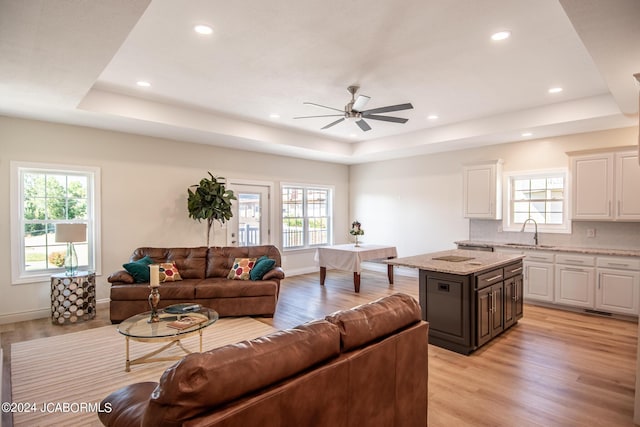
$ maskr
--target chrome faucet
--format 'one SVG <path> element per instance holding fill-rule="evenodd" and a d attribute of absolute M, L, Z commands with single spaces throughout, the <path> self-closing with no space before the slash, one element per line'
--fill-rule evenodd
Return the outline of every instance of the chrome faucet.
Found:
<path fill-rule="evenodd" d="M 534 238 L 534 242 L 537 247 L 538 243 L 538 229 L 537 222 L 532 218 L 528 218 L 528 219 L 524 221 L 523 225 L 520 231 L 523 232 L 525 231 L 525 227 L 527 223 L 527 222 L 531 221 L 534 223 L 535 227 Z"/>

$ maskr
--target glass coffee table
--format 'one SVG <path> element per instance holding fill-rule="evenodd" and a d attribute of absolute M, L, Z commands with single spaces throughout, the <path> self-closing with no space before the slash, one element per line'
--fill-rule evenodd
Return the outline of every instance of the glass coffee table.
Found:
<path fill-rule="evenodd" d="M 118 332 L 126 337 L 126 358 L 125 371 L 130 372 L 131 365 L 162 361 L 173 361 L 181 359 L 184 355 L 176 356 L 154 357 L 172 346 L 177 346 L 187 354 L 193 353 L 183 346 L 179 340 L 199 334 L 199 351 L 202 352 L 202 330 L 218 321 L 218 312 L 194 303 L 188 304 L 177 304 L 158 310 L 159 322 L 149 322 L 152 312 L 147 312 L 135 315 L 125 320 L 118 325 Z M 130 358 L 130 340 L 146 343 L 155 343 L 166 342 L 167 344 L 157 349 L 132 360 Z"/>

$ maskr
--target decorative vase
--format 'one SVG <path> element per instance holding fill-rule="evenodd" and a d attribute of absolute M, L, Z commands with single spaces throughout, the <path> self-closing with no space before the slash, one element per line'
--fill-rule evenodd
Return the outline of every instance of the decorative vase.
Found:
<path fill-rule="evenodd" d="M 67 249 L 64 264 L 66 273 L 69 277 L 75 275 L 78 265 L 77 252 L 76 254 L 75 248 L 72 242 L 67 242 Z"/>
<path fill-rule="evenodd" d="M 359 241 L 358 239 L 358 235 L 355 235 L 355 247 L 360 247 Z"/>

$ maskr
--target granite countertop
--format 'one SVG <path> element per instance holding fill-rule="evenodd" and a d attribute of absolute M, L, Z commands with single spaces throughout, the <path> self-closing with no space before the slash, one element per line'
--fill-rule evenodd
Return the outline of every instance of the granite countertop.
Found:
<path fill-rule="evenodd" d="M 640 257 L 640 250 L 631 250 L 608 248 L 587 248 L 563 246 L 543 245 L 533 245 L 512 243 L 483 241 L 475 241 L 467 240 L 465 241 L 456 241 L 455 243 L 461 246 L 471 246 L 492 248 L 505 248 L 525 250 L 539 250 L 544 251 L 567 252 L 579 253 L 597 255 L 624 256 Z"/>
<path fill-rule="evenodd" d="M 515 262 L 524 258 L 524 255 L 516 254 L 505 254 L 501 253 L 454 249 L 456 250 L 450 250 L 437 252 L 387 260 L 385 262 L 392 265 L 409 267 L 432 271 L 461 275 L 465 275 L 472 274 L 498 267 L 511 262 Z M 461 257 L 470 259 L 457 262 L 433 259 L 443 257 Z"/>

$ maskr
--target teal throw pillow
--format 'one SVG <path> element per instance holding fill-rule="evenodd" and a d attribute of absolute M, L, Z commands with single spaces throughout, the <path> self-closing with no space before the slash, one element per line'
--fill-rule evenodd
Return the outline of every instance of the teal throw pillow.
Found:
<path fill-rule="evenodd" d="M 263 256 L 258 259 L 253 267 L 250 272 L 250 279 L 255 281 L 258 280 L 262 280 L 263 276 L 269 271 L 274 268 L 276 261 L 265 256 Z"/>
<path fill-rule="evenodd" d="M 132 275 L 136 283 L 144 283 L 150 281 L 150 271 L 149 266 L 155 262 L 148 256 L 146 256 L 134 262 L 123 264 L 123 268 L 130 274 Z"/>

